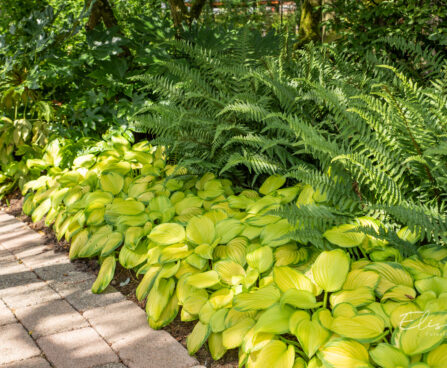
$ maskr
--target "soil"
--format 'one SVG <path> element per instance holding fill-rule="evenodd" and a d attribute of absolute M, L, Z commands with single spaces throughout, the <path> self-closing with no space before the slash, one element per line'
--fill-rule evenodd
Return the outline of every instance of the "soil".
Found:
<path fill-rule="evenodd" d="M 43 220 L 33 223 L 30 217 L 22 213 L 23 195 L 18 191 L 7 196 L 0 204 L 0 209 L 22 221 L 35 231 L 45 237 L 47 246 L 51 248 L 56 252 L 64 252 L 68 255 L 70 244 L 64 240 L 58 240 L 52 229 L 46 226 Z M 111 282 L 112 285 L 130 300 L 145 310 L 145 301 L 138 301 L 135 295 L 135 291 L 140 281 L 133 271 L 123 268 L 118 262 L 115 272 L 114 278 Z M 214 361 L 211 356 L 207 347 L 204 345 L 195 355 L 198 361 L 207 368 L 234 368 L 238 367 L 238 354 L 237 349 L 229 350 L 219 361 Z M 194 327 L 196 322 L 183 322 L 179 319 L 180 312 L 176 319 L 167 326 L 163 328 L 186 348 L 186 339 Z M 95 259 L 77 259 L 72 261 L 80 271 L 91 272 L 98 274 L 99 270 L 99 262 Z"/>

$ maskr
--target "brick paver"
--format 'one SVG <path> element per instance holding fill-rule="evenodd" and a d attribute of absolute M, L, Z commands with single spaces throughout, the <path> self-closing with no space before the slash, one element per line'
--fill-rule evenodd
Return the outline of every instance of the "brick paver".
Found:
<path fill-rule="evenodd" d="M 15 319 L 14 315 L 10 309 L 0 300 L 0 326 L 8 324 L 17 322 L 16 317 Z"/>
<path fill-rule="evenodd" d="M 86 320 L 64 300 L 56 300 L 33 306 L 25 307 L 16 309 L 15 312 L 17 318 L 25 327 L 28 331 L 32 332 L 32 336 L 35 338 L 61 332 L 89 326 Z"/>
<path fill-rule="evenodd" d="M 195 358 L 189 356 L 185 348 L 166 332 L 153 330 L 148 326 L 145 312 L 111 286 L 104 293 L 97 295 L 92 293 L 90 289 L 95 277 L 92 273 L 79 271 L 74 264 L 70 263 L 66 254 L 56 253 L 44 244 L 44 238 L 13 217 L 0 212 L 0 368 L 194 368 L 202 368 Z"/>
<path fill-rule="evenodd" d="M 37 356 L 41 353 L 32 339 L 22 325 L 18 323 L 8 324 L 0 327 L 0 365 Z"/>

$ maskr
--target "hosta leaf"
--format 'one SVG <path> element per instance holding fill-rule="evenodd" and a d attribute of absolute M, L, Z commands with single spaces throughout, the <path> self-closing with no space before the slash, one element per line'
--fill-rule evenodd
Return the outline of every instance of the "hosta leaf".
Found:
<path fill-rule="evenodd" d="M 49 197 L 39 204 L 39 205 L 33 212 L 31 217 L 33 222 L 39 222 L 47 213 L 50 210 L 51 206 L 51 200 Z"/>
<path fill-rule="evenodd" d="M 333 319 L 330 330 L 339 335 L 362 342 L 371 342 L 375 341 L 379 338 L 381 338 L 385 327 L 384 323 L 381 317 L 371 314 L 360 314 L 355 316 L 349 317 L 339 316 Z"/>
<path fill-rule="evenodd" d="M 175 284 L 175 280 L 171 278 L 169 279 L 162 279 L 157 282 L 152 288 L 149 293 L 147 300 L 146 307 L 146 311 L 149 317 L 157 321 L 160 317 L 163 311 L 168 304 L 169 301 L 174 292 Z"/>
<path fill-rule="evenodd" d="M 436 277 L 432 277 L 416 281 L 415 286 L 419 293 L 423 293 L 427 291 L 432 291 L 437 295 L 435 296 L 439 296 L 443 293 L 447 293 L 447 278 L 443 277 L 439 277 L 435 276 Z"/>
<path fill-rule="evenodd" d="M 406 286 L 402 285 L 398 285 L 393 287 L 386 291 L 386 292 L 382 297 L 381 301 L 383 302 L 389 299 L 394 301 L 405 302 L 414 300 L 416 296 L 416 291 L 411 287 Z"/>
<path fill-rule="evenodd" d="M 115 198 L 111 204 L 107 206 L 106 211 L 106 216 L 114 217 L 117 218 L 122 215 L 137 215 L 143 212 L 145 208 L 143 203 L 136 201 L 132 199 L 124 200 L 120 198 Z"/>
<path fill-rule="evenodd" d="M 249 265 L 260 273 L 267 271 L 272 266 L 273 262 L 273 253 L 272 249 L 268 246 L 264 246 L 257 249 L 247 254 L 246 258 Z"/>
<path fill-rule="evenodd" d="M 152 287 L 162 267 L 158 266 L 152 266 L 145 274 L 143 278 L 136 289 L 136 296 L 139 301 L 140 301 L 146 298 Z"/>
<path fill-rule="evenodd" d="M 276 247 L 287 243 L 291 239 L 288 235 L 293 230 L 290 224 L 287 219 L 284 219 L 272 224 L 267 225 L 262 231 L 260 235 L 262 245 L 266 245 L 272 247 Z"/>
<path fill-rule="evenodd" d="M 124 241 L 125 246 L 129 248 L 130 249 L 135 249 L 138 243 L 144 235 L 144 231 L 142 227 L 130 227 L 126 230 L 125 235 L 125 243 Z"/>
<path fill-rule="evenodd" d="M 109 255 L 119 247 L 123 242 L 123 235 L 119 232 L 112 232 L 107 235 L 107 239 L 105 242 L 101 252 L 101 257 L 105 257 Z"/>
<path fill-rule="evenodd" d="M 345 283 L 343 285 L 343 289 L 348 290 L 352 290 L 356 289 L 360 287 L 368 287 L 374 290 L 379 282 L 379 275 L 373 271 L 369 271 L 358 269 L 349 272 L 346 279 Z"/>
<path fill-rule="evenodd" d="M 426 361 L 430 368 L 442 368 L 447 367 L 447 344 L 442 344 L 435 349 L 431 351 L 428 353 Z"/>
<path fill-rule="evenodd" d="M 286 345 L 283 341 L 273 340 L 266 345 L 260 352 L 252 366 L 254 368 L 293 368 L 295 359 L 295 348 L 291 345 Z"/>
<path fill-rule="evenodd" d="M 304 320 L 298 324 L 295 334 L 297 337 L 306 355 L 310 358 L 315 354 L 322 345 L 326 343 L 329 338 L 331 334 L 327 330 L 321 326 L 319 322 L 315 320 L 312 321 L 308 320 Z"/>
<path fill-rule="evenodd" d="M 438 312 L 434 313 L 430 313 L 428 317 L 424 314 L 423 314 L 405 327 L 401 333 L 400 337 L 399 346 L 404 353 L 411 356 L 424 353 L 432 350 L 440 344 L 445 338 L 445 327 L 447 323 L 447 312 Z"/>
<path fill-rule="evenodd" d="M 163 263 L 170 262 L 185 258 L 191 254 L 193 250 L 189 250 L 188 245 L 184 243 L 177 243 L 179 244 L 175 244 L 164 247 L 162 251 L 161 250 L 161 255 L 158 262 Z"/>
<path fill-rule="evenodd" d="M 211 331 L 209 325 L 202 324 L 199 320 L 195 326 L 193 330 L 187 338 L 187 348 L 190 355 L 195 354 L 201 347 L 207 339 Z"/>
<path fill-rule="evenodd" d="M 187 297 L 186 298 L 183 303 L 183 309 L 192 315 L 199 315 L 202 309 L 207 303 L 208 299 L 208 294 L 203 290 L 199 290 L 201 291 Z"/>
<path fill-rule="evenodd" d="M 347 253 L 340 249 L 329 251 L 325 251 L 320 253 L 312 267 L 312 274 L 316 284 L 326 291 L 332 292 L 340 289 L 344 283 L 348 274 L 350 265 L 350 259 Z"/>
<path fill-rule="evenodd" d="M 214 241 L 215 235 L 215 230 L 214 223 L 208 218 L 204 216 L 200 216 L 196 217 L 193 217 L 188 223 L 186 227 L 186 236 L 188 240 L 196 244 L 210 244 Z"/>
<path fill-rule="evenodd" d="M 209 324 L 211 319 L 211 318 L 216 311 L 216 310 L 208 300 L 205 304 L 203 304 L 198 314 L 199 316 L 199 320 L 204 324 Z"/>
<path fill-rule="evenodd" d="M 308 312 L 303 310 L 299 310 L 294 312 L 291 316 L 289 320 L 289 329 L 290 333 L 296 335 L 299 324 L 303 321 L 308 321 L 310 320 L 310 316 Z"/>
<path fill-rule="evenodd" d="M 288 289 L 281 297 L 280 301 L 281 305 L 287 304 L 300 309 L 312 309 L 318 307 L 322 303 L 317 303 L 316 300 L 315 295 L 308 291 L 304 290 Z"/>
<path fill-rule="evenodd" d="M 347 248 L 352 247 L 359 246 L 363 241 L 365 237 L 365 234 L 358 232 L 353 231 L 358 227 L 356 225 L 348 224 L 344 224 L 330 229 L 325 232 L 323 236 L 332 243 L 341 247 Z"/>
<path fill-rule="evenodd" d="M 239 264 L 233 261 L 229 260 L 218 261 L 214 266 L 214 270 L 219 274 L 220 279 L 224 282 L 229 285 L 236 285 L 240 284 L 245 277 L 246 276 L 244 268 Z"/>
<path fill-rule="evenodd" d="M 315 285 L 303 274 L 299 271 L 290 267 L 282 266 L 274 268 L 273 277 L 275 284 L 284 292 L 290 289 L 295 288 L 293 289 L 303 290 L 311 292 L 317 296 Z"/>
<path fill-rule="evenodd" d="M 210 287 L 218 283 L 220 279 L 219 280 L 219 275 L 215 270 L 211 270 L 209 271 L 195 274 L 188 277 L 188 282 L 190 285 L 200 289 Z"/>
<path fill-rule="evenodd" d="M 330 341 L 323 347 L 318 355 L 325 365 L 325 367 L 338 368 L 369 368 L 373 367 L 369 363 L 368 353 L 364 345 L 352 340 L 342 339 L 335 339 Z"/>
<path fill-rule="evenodd" d="M 133 268 L 139 265 L 144 262 L 147 258 L 147 248 L 145 242 L 141 242 L 134 251 L 126 247 L 122 247 L 119 254 L 119 262 L 123 267 L 128 269 Z"/>
<path fill-rule="evenodd" d="M 218 309 L 223 308 L 230 304 L 232 302 L 234 295 L 234 291 L 231 289 L 223 288 L 213 293 L 210 297 L 210 302 L 214 309 Z"/>
<path fill-rule="evenodd" d="M 154 320 L 154 319 L 150 317 L 148 318 L 149 326 L 154 329 L 159 329 L 167 325 L 173 321 L 177 315 L 179 310 L 178 301 L 175 293 L 170 299 L 167 305 L 163 310 L 158 320 Z"/>
<path fill-rule="evenodd" d="M 264 333 L 283 334 L 289 332 L 289 321 L 294 311 L 294 309 L 288 306 L 274 305 L 265 311 L 259 318 L 255 326 L 255 333 L 259 333 L 264 332 Z"/>
<path fill-rule="evenodd" d="M 356 307 L 364 306 L 371 303 L 375 301 L 374 290 L 368 287 L 359 287 L 353 290 L 341 290 L 332 294 L 330 297 L 330 302 L 332 307 L 334 307 L 340 303 L 344 303 L 347 302 L 351 304 Z"/>
<path fill-rule="evenodd" d="M 213 313 L 213 314 L 210 319 L 210 327 L 212 331 L 212 332 L 216 333 L 221 332 L 226 329 L 225 320 L 226 316 L 228 312 L 228 309 L 220 309 Z"/>
<path fill-rule="evenodd" d="M 374 362 L 381 367 L 386 368 L 394 368 L 401 367 L 405 368 L 409 366 L 410 362 L 409 358 L 401 351 L 395 347 L 386 343 L 379 343 L 375 348 L 370 351 L 370 355 Z"/>
<path fill-rule="evenodd" d="M 119 174 L 114 172 L 112 172 L 105 174 L 101 175 L 100 180 L 101 189 L 106 192 L 109 192 L 115 195 L 119 194 L 122 190 L 123 189 L 124 181 L 123 177 Z"/>
<path fill-rule="evenodd" d="M 278 175 L 273 175 L 266 179 L 258 191 L 262 194 L 267 195 L 280 188 L 285 184 L 286 178 Z"/>
<path fill-rule="evenodd" d="M 411 276 L 399 263 L 393 262 L 374 262 L 365 266 L 365 270 L 370 270 L 378 273 L 380 277 L 379 285 L 377 287 L 377 291 L 380 297 L 389 289 L 394 286 L 398 285 L 402 285 L 410 287 L 413 287 L 413 280 Z"/>
<path fill-rule="evenodd" d="M 238 294 L 234 299 L 234 308 L 239 311 L 260 310 L 268 308 L 279 301 L 280 297 L 280 291 L 275 287 L 271 285 L 265 287 L 245 293 Z"/>
<path fill-rule="evenodd" d="M 222 333 L 222 340 L 223 346 L 227 349 L 232 349 L 236 348 L 241 345 L 245 334 L 254 326 L 255 322 L 252 318 L 245 318 L 235 324 L 227 329 Z"/>
<path fill-rule="evenodd" d="M 84 247 L 88 240 L 89 234 L 87 229 L 85 229 L 75 235 L 72 240 L 69 252 L 69 257 L 71 260 L 76 258 L 77 257 L 80 250 Z"/>
<path fill-rule="evenodd" d="M 248 245 L 248 241 L 245 238 L 241 237 L 240 237 L 232 239 L 225 247 L 226 251 L 226 257 L 227 257 L 231 260 L 243 266 L 246 264 L 246 249 Z"/>
<path fill-rule="evenodd" d="M 116 264 L 116 260 L 114 255 L 109 256 L 103 260 L 100 270 L 96 279 L 91 289 L 93 293 L 100 293 L 104 291 L 112 280 L 114 275 Z"/>
<path fill-rule="evenodd" d="M 217 237 L 220 238 L 220 244 L 225 244 L 236 237 L 241 233 L 245 226 L 239 221 L 235 219 L 224 219 L 216 224 L 216 229 Z"/>
<path fill-rule="evenodd" d="M 185 229 L 181 225 L 174 223 L 164 223 L 166 224 L 161 224 L 154 227 L 148 237 L 149 239 L 158 244 L 164 245 L 168 245 L 172 244 L 179 243 L 185 240 Z"/>
<path fill-rule="evenodd" d="M 208 345 L 211 355 L 214 360 L 218 360 L 223 357 L 227 350 L 223 345 L 223 342 L 222 333 L 211 333 L 209 336 L 208 341 Z"/>

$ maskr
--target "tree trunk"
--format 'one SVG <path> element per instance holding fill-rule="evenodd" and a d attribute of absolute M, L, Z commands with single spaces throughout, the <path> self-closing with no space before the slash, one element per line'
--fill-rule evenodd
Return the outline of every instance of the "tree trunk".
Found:
<path fill-rule="evenodd" d="M 107 29 L 118 25 L 117 20 L 109 3 L 108 0 L 96 0 L 92 7 L 90 15 L 88 20 L 86 26 L 85 26 L 87 30 L 93 30 L 102 20 Z M 90 7 L 92 0 L 86 0 L 86 6 Z"/>
<path fill-rule="evenodd" d="M 315 41 L 320 39 L 320 34 L 319 25 L 321 18 L 321 12 L 319 9 L 317 10 L 314 8 L 320 5 L 320 0 L 303 0 L 301 7 L 301 13 L 299 31 L 300 45 L 311 41 Z"/>
<path fill-rule="evenodd" d="M 186 21 L 189 25 L 194 20 L 198 19 L 207 0 L 196 0 L 192 3 L 189 12 L 183 0 L 168 0 L 169 4 L 174 25 L 176 29 L 180 29 L 179 28 L 183 21 Z"/>

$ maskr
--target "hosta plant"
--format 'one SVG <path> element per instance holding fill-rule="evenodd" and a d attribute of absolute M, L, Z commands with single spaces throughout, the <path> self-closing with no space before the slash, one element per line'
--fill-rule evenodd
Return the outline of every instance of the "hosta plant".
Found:
<path fill-rule="evenodd" d="M 102 267 L 91 289 L 96 293 L 106 289 L 113 277 L 116 263 L 134 271 L 141 278 L 135 294 L 139 300 L 145 300 L 149 326 L 157 329 L 167 325 L 179 314 L 182 321 L 197 321 L 187 340 L 187 348 L 192 355 L 206 343 L 213 358 L 218 360 L 230 349 L 239 349 L 239 364 L 251 368 L 348 367 L 447 367 L 445 336 L 447 321 L 447 250 L 438 246 L 414 247 L 421 235 L 407 228 L 383 223 L 374 217 L 360 217 L 352 221 L 321 229 L 313 235 L 319 238 L 319 248 L 302 238 L 304 218 L 290 222 L 280 216 L 279 208 L 284 205 L 313 210 L 326 206 L 325 195 L 306 185 L 285 186 L 286 180 L 280 176 L 270 176 L 258 190 L 235 191 L 230 182 L 208 173 L 200 177 L 189 175 L 184 169 L 169 164 L 162 147 L 154 148 L 145 141 L 132 145 L 122 137 L 113 135 L 109 141 L 97 143 L 96 149 L 75 159 L 70 170 L 47 166 L 45 175 L 24 185 L 24 210 L 35 222 L 45 218 L 46 225 L 52 225 L 59 239 L 63 237 L 71 242 L 69 258 L 98 257 Z"/>

